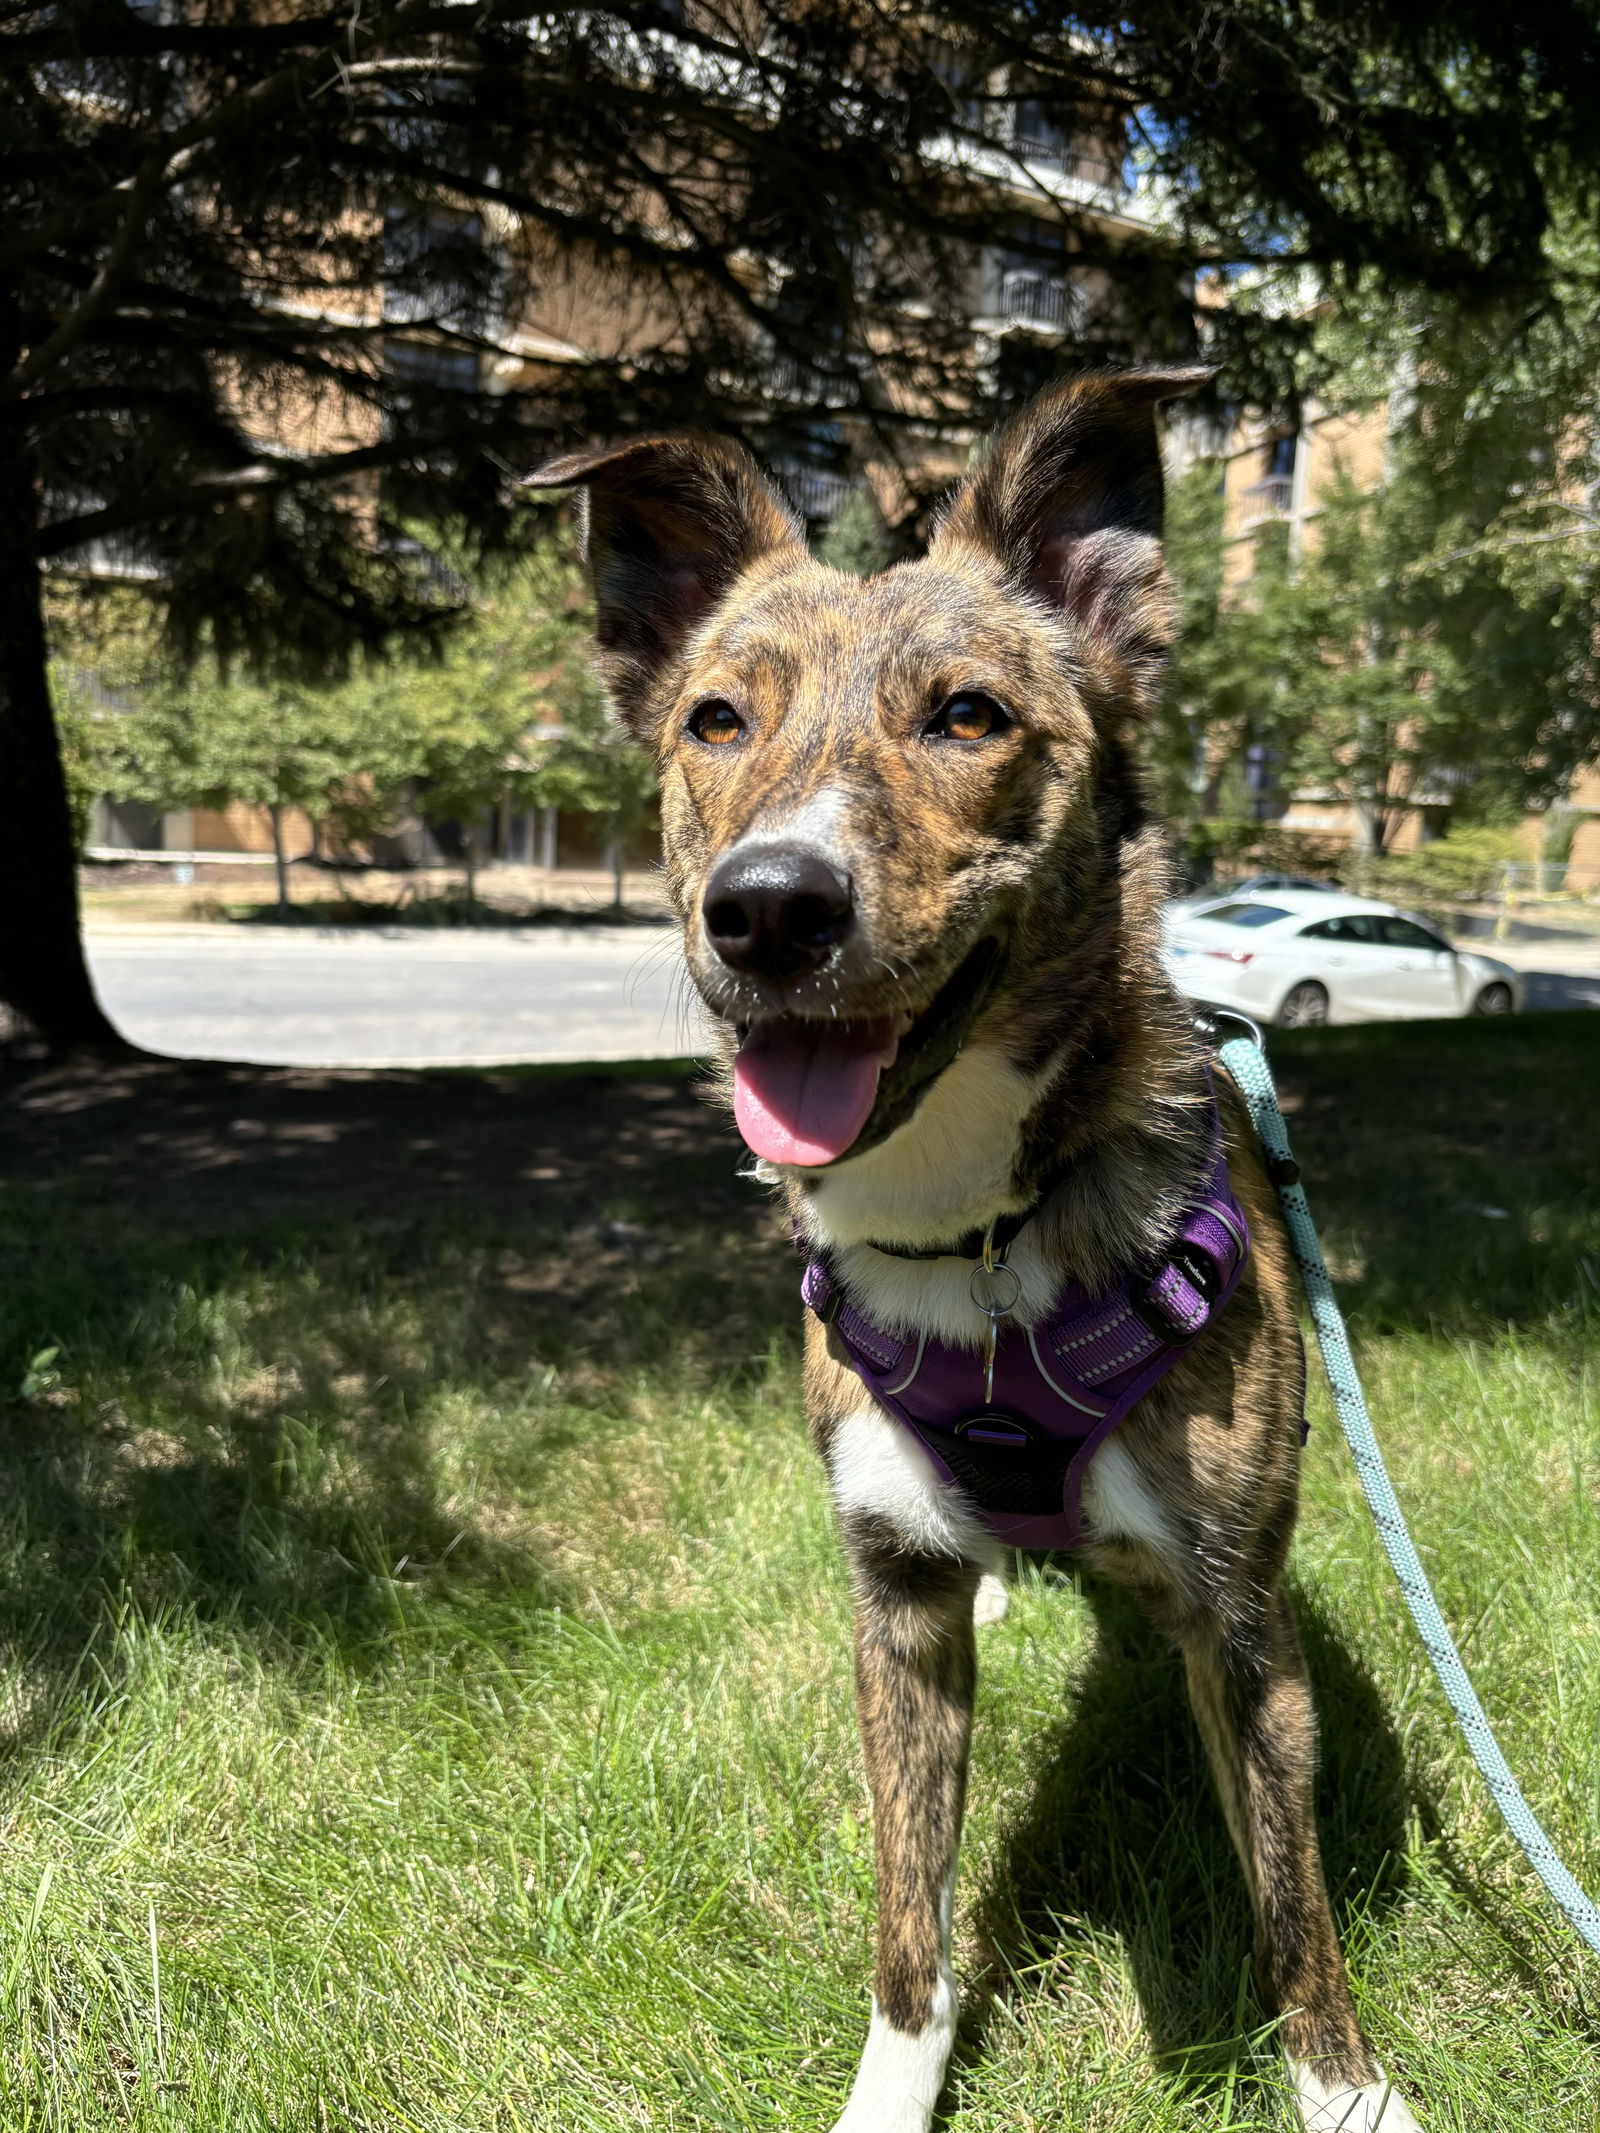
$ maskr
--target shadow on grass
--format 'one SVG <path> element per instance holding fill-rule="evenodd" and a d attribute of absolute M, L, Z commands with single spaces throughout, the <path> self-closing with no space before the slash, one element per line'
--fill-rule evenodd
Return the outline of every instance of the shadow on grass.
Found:
<path fill-rule="evenodd" d="M 630 1377 L 737 1376 L 795 1319 L 793 1259 L 764 1197 L 734 1176 L 738 1144 L 680 1073 L 451 1076 L 302 1074 L 136 1062 L 97 1071 L 48 1069 L 12 1078 L 0 1141 L 0 1538 L 0 1645 L 24 1689 L 12 1700 L 9 1747 L 65 1737 L 116 1681 L 123 1611 L 149 1623 L 180 1613 L 220 1625 L 274 1663 L 333 1645 L 354 1665 L 381 1665 L 396 1636 L 435 1603 L 515 1624 L 565 1596 L 530 1534 L 561 1515 L 540 1493 L 577 1429 L 604 1431 Z M 519 1513 L 511 1528 L 474 1494 L 442 1483 L 440 1399 L 462 1394 L 503 1415 Z M 571 1383 L 570 1399 L 540 1402 L 536 1387 L 554 1371 Z"/>
<path fill-rule="evenodd" d="M 1470 1337 L 1568 1321 L 1600 1287 L 1600 1076 L 1600 1014 L 1566 1013 L 1512 1018 L 1364 1026 L 1271 1034 L 1270 1050 L 1312 1207 L 1357 1334 L 1414 1329 Z"/>
<path fill-rule="evenodd" d="M 372 1665 L 426 1601 L 526 1609 L 559 1596 L 547 1562 L 441 1495 L 428 1398 L 442 1377 L 515 1408 L 531 1495 L 566 1423 L 516 1406 L 517 1389 L 552 1367 L 586 1388 L 586 1427 L 605 1427 L 609 1385 L 643 1373 L 726 1377 L 796 1330 L 795 1260 L 764 1196 L 736 1178 L 738 1142 L 682 1075 L 322 1074 L 233 1067 L 198 1071 L 147 1061 L 13 1077 L 1 1126 L 0 1397 L 0 1629 L 0 1645 L 28 1662 L 39 1688 L 15 1706 L 14 1745 L 94 1707 L 117 1668 L 116 1608 L 191 1609 L 287 1660 L 332 1641 Z M 1415 1327 L 1488 1334 L 1569 1311 L 1588 1257 L 1600 1278 L 1600 1019 L 1577 1016 L 1289 1033 L 1272 1041 L 1316 1215 L 1361 1278 L 1345 1283 L 1360 1329 Z M 1237 2032 L 1237 1984 L 1249 1936 L 1243 1889 L 1184 1703 L 1180 1668 L 1118 1595 L 1090 1584 L 1102 1642 L 984 1907 L 998 1981 L 1072 1941 L 1075 1918 L 1110 1927 L 1126 1942 L 1158 2055 L 1204 2085 L 1206 2047 Z M 1323 1722 L 1322 1828 L 1338 1907 L 1392 1902 L 1404 1804 L 1399 1752 L 1373 1685 L 1316 1610 L 1300 1612 Z M 246 1312 L 261 1382 L 243 1387 L 215 1364 L 235 1332 L 228 1300 Z M 63 1385 L 13 1398 L 33 1355 L 55 1344 Z"/>
<path fill-rule="evenodd" d="M 1007 1835 L 1003 1857 L 978 1901 L 979 1932 L 990 1954 L 960 2046 L 967 2059 L 980 2052 L 994 1997 L 1038 1990 L 1026 1977 L 1065 1958 L 1088 1931 L 1115 1933 L 1126 1953 L 1157 2064 L 1200 2096 L 1219 2094 L 1239 2068 L 1242 1975 L 1250 1958 L 1251 1934 L 1245 1887 L 1186 1698 L 1181 1659 L 1151 1627 L 1130 1595 L 1086 1573 L 1079 1580 L 1095 1614 L 1096 1642 L 1089 1666 L 1044 1753 L 1034 1794 Z M 1336 1920 L 1342 1931 L 1351 1913 L 1380 1914 L 1400 1897 L 1408 1791 L 1402 1751 L 1377 1687 L 1312 1597 L 1299 1593 L 1295 1603 L 1321 1724 L 1318 1821 Z M 1258 2032 L 1269 2019 L 1252 1997 L 1244 2010 L 1245 2028 Z"/>

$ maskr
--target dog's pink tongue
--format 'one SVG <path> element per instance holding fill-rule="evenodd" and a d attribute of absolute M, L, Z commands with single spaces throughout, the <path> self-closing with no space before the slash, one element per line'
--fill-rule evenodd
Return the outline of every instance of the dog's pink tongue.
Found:
<path fill-rule="evenodd" d="M 892 1062 L 898 1045 L 891 1017 L 860 1023 L 823 1023 L 793 1019 L 754 1025 L 737 1055 L 734 1068 L 736 1122 L 744 1139 L 757 1156 L 778 1163 L 813 1167 L 834 1161 L 854 1143 L 872 1110 L 881 1071 Z"/>

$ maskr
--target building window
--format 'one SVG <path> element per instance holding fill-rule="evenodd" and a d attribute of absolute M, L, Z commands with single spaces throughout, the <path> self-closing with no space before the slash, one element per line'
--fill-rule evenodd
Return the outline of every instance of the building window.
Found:
<path fill-rule="evenodd" d="M 1039 97 L 1024 97 L 1015 106 L 1014 138 L 1016 150 L 1025 160 L 1065 168 L 1069 167 L 1071 136 L 1057 114 Z"/>
<path fill-rule="evenodd" d="M 846 454 L 843 426 L 830 420 L 807 423 L 784 439 L 768 439 L 772 467 L 791 500 L 814 530 L 827 530 L 855 482 L 842 470 Z"/>
<path fill-rule="evenodd" d="M 401 388 L 416 386 L 434 390 L 474 391 L 478 387 L 479 357 L 474 351 L 455 348 L 437 343 L 402 341 L 391 338 L 386 341 L 384 359 L 387 373 Z"/>
<path fill-rule="evenodd" d="M 1263 451 L 1264 476 L 1241 493 L 1238 532 L 1246 532 L 1268 521 L 1289 519 L 1294 507 L 1294 482 L 1299 440 L 1293 433 L 1269 440 Z"/>
<path fill-rule="evenodd" d="M 386 323 L 395 325 L 436 324 L 467 331 L 482 330 L 492 310 L 496 276 L 478 215 L 435 208 L 394 207 L 385 215 L 383 316 Z"/>
<path fill-rule="evenodd" d="M 1060 368 L 1060 352 L 1052 342 L 1031 336 L 1007 335 L 999 340 L 993 374 L 995 396 L 1001 410 L 1008 412 L 1021 405 L 1054 379 Z"/>

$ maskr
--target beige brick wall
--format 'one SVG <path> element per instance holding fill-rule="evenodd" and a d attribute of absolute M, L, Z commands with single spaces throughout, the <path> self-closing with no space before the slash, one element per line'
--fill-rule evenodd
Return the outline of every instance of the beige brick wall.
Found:
<path fill-rule="evenodd" d="M 271 819 L 266 808 L 235 802 L 220 810 L 196 808 L 193 812 L 193 849 L 200 850 L 272 853 Z M 309 818 L 298 809 L 286 809 L 284 817 L 285 851 L 292 857 L 299 857 L 311 849 L 312 830 Z"/>

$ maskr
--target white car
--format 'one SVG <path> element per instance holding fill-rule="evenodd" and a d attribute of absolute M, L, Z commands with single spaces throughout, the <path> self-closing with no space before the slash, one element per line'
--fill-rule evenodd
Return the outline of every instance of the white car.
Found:
<path fill-rule="evenodd" d="M 1317 891 L 1282 890 L 1241 896 L 1194 913 L 1169 913 L 1164 955 L 1179 989 L 1201 1001 L 1238 1009 L 1256 1019 L 1290 1027 L 1349 1021 L 1510 1013 L 1522 1005 L 1521 976 L 1496 959 L 1456 949 L 1423 923 L 1386 903 Z"/>

